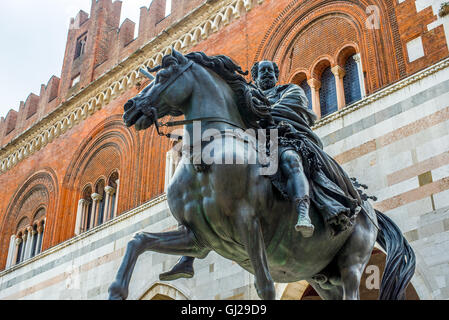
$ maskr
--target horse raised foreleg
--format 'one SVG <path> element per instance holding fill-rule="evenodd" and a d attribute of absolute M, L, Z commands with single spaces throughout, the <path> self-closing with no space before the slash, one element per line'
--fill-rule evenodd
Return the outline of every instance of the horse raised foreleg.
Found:
<path fill-rule="evenodd" d="M 209 250 L 199 245 L 195 238 L 194 234 L 188 229 L 184 227 L 172 232 L 158 233 L 153 233 L 141 232 L 134 235 L 133 239 L 129 242 L 122 262 L 117 273 L 115 280 L 109 288 L 109 300 L 119 300 L 126 299 L 128 295 L 128 289 L 130 280 L 138 257 L 144 252 L 149 250 L 161 253 L 176 255 L 183 255 L 202 258 L 208 254 Z"/>
<path fill-rule="evenodd" d="M 242 205 L 239 210 L 239 218 L 237 222 L 238 229 L 254 270 L 255 280 L 255 287 L 260 298 L 266 300 L 275 300 L 275 287 L 269 270 L 264 242 L 261 228 L 259 220 L 255 215 L 252 207 L 248 205 Z"/>

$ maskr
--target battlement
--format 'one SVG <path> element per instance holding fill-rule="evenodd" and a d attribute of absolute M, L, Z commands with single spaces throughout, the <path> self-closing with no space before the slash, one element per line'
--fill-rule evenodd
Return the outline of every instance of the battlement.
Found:
<path fill-rule="evenodd" d="M 4 146 L 13 140 L 60 106 L 65 101 L 80 91 L 159 34 L 207 0 L 153 0 L 148 8 L 143 6 L 140 10 L 139 31 L 135 38 L 136 23 L 129 19 L 125 19 L 120 26 L 122 2 L 110 0 L 92 0 L 90 14 L 81 10 L 75 17 L 70 19 L 64 59 L 60 78 L 52 76 L 46 85 L 42 84 L 39 95 L 31 93 L 25 101 L 20 103 L 18 111 L 10 110 L 5 118 L 0 117 L 0 146 Z M 168 15 L 166 9 L 167 1 L 172 1 Z"/>

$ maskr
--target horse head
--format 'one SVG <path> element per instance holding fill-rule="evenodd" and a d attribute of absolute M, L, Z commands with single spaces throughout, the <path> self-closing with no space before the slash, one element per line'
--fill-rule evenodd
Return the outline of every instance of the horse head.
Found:
<path fill-rule="evenodd" d="M 137 130 L 143 130 L 148 128 L 157 120 L 167 115 L 175 116 L 179 116 L 183 113 L 179 107 L 191 96 L 193 88 L 193 78 L 190 72 L 185 72 L 193 65 L 193 61 L 191 61 L 173 48 L 172 53 L 163 57 L 161 65 L 147 71 L 152 72 L 157 72 L 156 77 L 152 77 L 148 72 L 141 70 L 142 73 L 153 80 L 143 91 L 133 98 L 128 101 L 124 106 L 124 113 L 123 118 L 126 126 L 130 127 L 134 125 Z"/>

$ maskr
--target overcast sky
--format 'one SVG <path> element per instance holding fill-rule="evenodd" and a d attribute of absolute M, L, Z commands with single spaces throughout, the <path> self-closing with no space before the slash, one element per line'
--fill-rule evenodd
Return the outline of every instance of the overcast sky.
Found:
<path fill-rule="evenodd" d="M 0 37 L 1 41 L 0 60 L 0 117 L 5 117 L 10 109 L 18 110 L 20 101 L 25 101 L 31 92 L 39 95 L 41 83 L 46 85 L 52 74 L 60 77 L 70 18 L 75 17 L 80 9 L 90 14 L 91 0 L 0 0 Z M 149 7 L 152 0 L 122 0 L 122 7 L 121 22 L 128 17 L 138 25 L 140 13 L 139 8 L 144 6 Z"/>

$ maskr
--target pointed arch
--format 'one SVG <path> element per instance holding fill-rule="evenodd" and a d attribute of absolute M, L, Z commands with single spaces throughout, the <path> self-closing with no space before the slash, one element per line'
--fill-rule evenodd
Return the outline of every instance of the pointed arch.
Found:
<path fill-rule="evenodd" d="M 113 115 L 97 125 L 95 129 L 90 132 L 84 142 L 80 144 L 76 153 L 76 157 L 72 159 L 66 171 L 65 177 L 63 182 L 64 192 L 61 197 L 61 201 L 65 212 L 67 213 L 61 221 L 56 238 L 61 241 L 73 236 L 75 229 L 78 203 L 80 199 L 85 198 L 84 191 L 87 185 L 90 185 L 93 193 L 96 193 L 98 186 L 98 182 L 103 179 L 105 187 L 110 174 L 115 170 L 118 172 L 126 172 L 127 179 L 120 182 L 124 185 L 120 190 L 119 200 L 117 209 L 118 213 L 122 212 L 137 205 L 137 199 L 133 195 L 135 187 L 135 176 L 138 166 L 138 157 L 140 145 L 136 132 L 131 130 L 125 126 L 120 115 Z"/>
<path fill-rule="evenodd" d="M 139 300 L 188 300 L 187 296 L 174 286 L 163 283 L 156 282 L 152 285 L 145 293 L 140 296 Z"/>
<path fill-rule="evenodd" d="M 50 168 L 44 168 L 30 176 L 21 183 L 9 202 L 6 213 L 0 223 L 0 266 L 5 267 L 8 252 L 9 240 L 12 234 L 22 230 L 16 229 L 20 226 L 23 229 L 31 225 L 34 221 L 35 215 L 40 208 L 45 208 L 46 212 L 45 216 L 39 216 L 39 220 L 46 219 L 46 226 L 43 239 L 44 240 L 43 247 L 44 250 L 50 246 L 52 231 L 56 219 L 57 197 L 59 193 L 57 174 Z M 20 225 L 24 221 L 29 224 L 25 226 Z"/>

